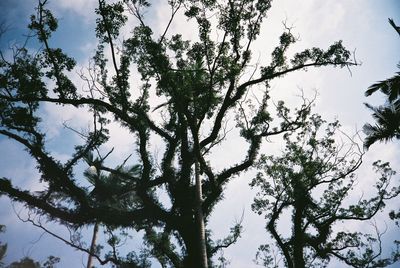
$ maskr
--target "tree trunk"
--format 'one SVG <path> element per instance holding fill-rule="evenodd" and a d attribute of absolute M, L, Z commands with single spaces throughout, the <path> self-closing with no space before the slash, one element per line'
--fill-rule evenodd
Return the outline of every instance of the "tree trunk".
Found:
<path fill-rule="evenodd" d="M 95 249 L 97 237 L 97 235 L 99 227 L 97 221 L 94 226 L 92 239 L 89 254 L 87 264 L 87 268 L 91 268 L 92 267 L 93 257 Z"/>
<path fill-rule="evenodd" d="M 205 229 L 204 218 L 202 208 L 202 201 L 203 203 L 202 194 L 202 185 L 199 173 L 199 169 L 197 157 L 196 155 L 195 160 L 195 176 L 196 198 L 196 217 L 198 236 L 199 248 L 200 266 L 198 267 L 204 268 L 208 268 L 207 254 L 206 247 Z"/>
<path fill-rule="evenodd" d="M 293 256 L 294 268 L 305 268 L 304 253 L 304 236 L 302 228 L 302 220 L 304 208 L 304 205 L 303 200 L 299 199 L 301 200 L 296 200 L 295 205 L 294 226 L 294 235 L 293 252 Z"/>

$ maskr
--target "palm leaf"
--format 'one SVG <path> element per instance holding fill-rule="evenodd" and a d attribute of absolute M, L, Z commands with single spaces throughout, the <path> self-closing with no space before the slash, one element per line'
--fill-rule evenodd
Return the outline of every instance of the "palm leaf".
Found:
<path fill-rule="evenodd" d="M 385 106 L 381 106 L 375 107 L 368 104 L 365 104 L 367 108 L 373 111 L 372 115 L 376 121 L 376 125 L 366 124 L 364 125 L 363 130 L 367 136 L 364 142 L 364 147 L 368 148 L 374 143 L 378 141 L 382 141 L 387 142 L 394 138 L 399 139 L 400 137 L 400 100 L 395 101 L 397 102 Z"/>
<path fill-rule="evenodd" d="M 380 81 L 372 85 L 366 90 L 365 95 L 369 96 L 378 91 L 380 91 L 386 95 L 388 96 L 390 102 L 392 102 L 398 98 L 400 97 L 400 72 L 397 72 L 396 75 L 390 78 L 383 81 Z"/>

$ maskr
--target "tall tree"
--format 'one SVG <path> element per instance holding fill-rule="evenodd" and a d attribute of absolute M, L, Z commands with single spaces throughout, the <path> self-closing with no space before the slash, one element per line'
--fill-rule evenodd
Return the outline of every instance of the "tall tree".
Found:
<path fill-rule="evenodd" d="M 260 189 L 252 206 L 253 210 L 259 214 L 264 214 L 267 221 L 266 228 L 276 243 L 278 251 L 274 257 L 274 247 L 269 245 L 260 245 L 257 257 L 259 262 L 267 267 L 283 267 L 277 260 L 282 259 L 276 256 L 282 256 L 286 267 L 292 268 L 309 267 L 325 267 L 333 257 L 352 267 L 384 267 L 397 260 L 398 253 L 383 259 L 382 255 L 381 235 L 377 229 L 376 236 L 355 231 L 347 231 L 343 228 L 346 222 L 371 220 L 385 205 L 385 201 L 399 195 L 400 187 L 391 188 L 391 177 L 395 174 L 387 163 L 375 162 L 374 167 L 381 176 L 376 184 L 376 195 L 368 199 L 358 198 L 350 198 L 356 179 L 355 173 L 362 163 L 363 152 L 351 139 L 349 144 L 335 142 L 339 131 L 339 125 L 337 121 L 327 124 L 317 115 L 313 115 L 307 122 L 295 135 L 284 135 L 285 147 L 281 156 L 263 156 L 259 164 L 261 171 L 256 178 L 252 181 L 251 185 Z M 286 218 L 285 214 L 291 216 L 290 220 Z M 285 220 L 290 222 L 282 224 Z"/>
<path fill-rule="evenodd" d="M 269 102 L 269 82 L 295 71 L 313 67 L 328 66 L 343 67 L 356 64 L 350 60 L 351 54 L 338 41 L 326 49 L 312 48 L 296 53 L 288 60 L 287 50 L 296 40 L 289 28 L 284 30 L 276 48 L 272 51 L 270 63 L 255 69 L 251 56 L 252 45 L 260 34 L 263 21 L 272 3 L 268 0 L 238 0 L 214 1 L 170 0 L 171 18 L 159 34 L 146 23 L 146 12 L 152 8 L 147 0 L 98 1 L 96 35 L 99 42 L 88 74 L 81 77 L 89 84 L 85 91 L 80 90 L 67 74 L 75 68 L 75 60 L 58 48 L 51 47 L 51 35 L 57 28 L 58 21 L 46 7 L 46 0 L 41 0 L 29 26 L 43 46 L 38 53 L 31 53 L 24 47 L 15 48 L 12 59 L 0 58 L 0 134 L 24 146 L 36 162 L 43 182 L 47 183 L 46 191 L 37 193 L 18 188 L 11 178 L 0 178 L 0 193 L 6 195 L 51 220 L 76 227 L 99 223 L 104 226 L 142 231 L 151 256 L 155 257 L 165 267 L 212 267 L 212 257 L 219 250 L 235 242 L 240 228 L 232 228 L 233 234 L 225 239 L 215 241 L 204 229 L 216 203 L 223 197 L 224 187 L 230 180 L 253 165 L 263 139 L 301 127 L 311 105 L 306 103 L 292 113 L 280 102 L 271 114 Z M 126 206 L 115 205 L 111 202 L 100 202 L 85 184 L 82 176 L 75 172 L 88 152 L 103 151 L 109 136 L 107 125 L 113 119 L 122 128 L 129 130 L 136 145 L 132 150 L 141 167 L 139 177 L 123 173 L 106 162 L 99 162 L 96 171 L 120 175 L 130 181 L 125 186 L 135 192 L 136 201 Z M 65 106 L 73 106 L 93 115 L 92 129 L 83 135 L 85 142 L 76 146 L 74 153 L 68 161 L 62 162 L 55 159 L 48 148 L 46 136 L 40 124 L 40 107 L 47 102 Z M 227 137 L 226 124 L 231 113 L 236 113 L 236 121 L 241 137 L 249 146 L 241 160 L 221 170 L 215 170 L 215 159 L 209 156 Z M 185 40 L 181 34 L 170 32 L 178 13 L 198 25 L 198 40 Z M 146 263 L 133 253 L 124 258 L 115 252 L 97 260 L 104 264 L 112 261 L 116 266 L 129 263 L 130 267 L 144 267 Z M 264 86 L 263 96 L 246 108 L 245 103 L 248 93 L 254 86 Z M 152 136 L 162 140 L 163 157 L 159 164 L 151 153 Z M 121 30 L 128 21 L 129 16 L 137 22 L 131 29 L 131 35 L 120 42 Z M 105 200 L 113 200 L 120 190 L 110 187 L 103 192 Z M 153 104 L 150 98 L 161 100 L 163 104 Z M 135 67 L 141 81 L 131 72 Z M 167 197 L 160 197 L 159 192 L 165 190 Z"/>

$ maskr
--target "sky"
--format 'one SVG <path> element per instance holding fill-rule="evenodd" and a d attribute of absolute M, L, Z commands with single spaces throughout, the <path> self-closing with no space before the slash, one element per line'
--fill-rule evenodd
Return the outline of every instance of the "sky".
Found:
<path fill-rule="evenodd" d="M 400 0 L 328 0 L 324 1 L 312 0 L 295 1 L 283 0 L 273 2 L 268 18 L 264 22 L 260 37 L 253 47 L 254 55 L 258 55 L 261 62 L 266 61 L 284 28 L 282 22 L 292 26 L 292 30 L 300 39 L 293 48 L 294 52 L 312 46 L 324 48 L 340 39 L 348 49 L 355 52 L 355 56 L 360 65 L 348 70 L 328 67 L 298 72 L 273 81 L 271 85 L 271 95 L 274 100 L 284 99 L 290 106 L 299 104 L 300 88 L 308 97 L 318 92 L 315 110 L 327 121 L 339 119 L 346 133 L 353 134 L 361 130 L 365 122 L 372 122 L 370 113 L 362 103 L 382 104 L 384 99 L 378 94 L 367 99 L 363 93 L 373 83 L 392 76 L 397 71 L 396 66 L 400 60 L 400 39 L 388 22 L 389 17 L 400 25 Z M 248 185 L 255 172 L 250 171 L 229 182 L 223 199 L 215 208 L 208 225 L 215 237 L 224 237 L 235 222 L 243 218 L 244 233 L 239 241 L 225 251 L 224 255 L 230 262 L 230 267 L 257 267 L 253 261 L 258 245 L 272 242 L 264 229 L 265 220 L 251 211 L 250 207 L 255 193 Z M 48 255 L 61 256 L 59 267 L 83 267 L 87 257 L 82 253 L 75 251 L 29 224 L 18 219 L 17 212 L 24 218 L 25 212 L 19 204 L 11 204 L 7 198 L 0 196 L 0 224 L 7 225 L 7 232 L 0 235 L 0 241 L 8 243 L 7 263 L 25 256 L 43 261 Z M 50 7 L 59 19 L 59 30 L 50 42 L 55 47 L 59 46 L 78 61 L 77 70 L 87 67 L 96 45 L 95 35 L 93 29 L 96 17 L 93 11 L 97 1 L 91 0 L 50 0 Z M 63 108 L 53 105 L 45 105 L 41 110 L 45 119 L 43 124 L 50 142 L 49 147 L 58 159 L 65 160 L 72 151 L 74 143 L 80 140 L 72 133 L 63 129 L 62 123 L 66 122 L 75 128 L 84 127 L 91 118 L 75 108 Z M 36 183 L 38 176 L 34 163 L 18 144 L 0 136 L 0 177 L 11 177 L 19 186 L 37 190 L 42 186 Z M 26 26 L 37 2 L 33 0 L 1 0 L 0 5 L 0 16 L 7 26 L 6 38 L 0 39 L 0 47 L 4 54 L 10 45 L 23 42 L 28 31 Z M 378 159 L 391 162 L 391 166 L 400 172 L 399 142 L 373 145 L 365 156 L 362 166 L 358 173 L 358 194 L 371 191 L 370 187 L 375 177 L 371 170 L 371 163 Z M 116 148 L 114 161 L 118 162 L 129 154 L 129 149 L 134 143 L 128 133 L 122 130 L 116 125 L 111 125 L 111 139 L 107 146 Z M 215 168 L 237 161 L 246 147 L 241 148 L 233 130 L 232 139 L 212 156 L 219 161 Z M 165 1 L 152 1 L 154 9 L 145 19 L 159 33 L 168 18 Z M 378 226 L 388 226 L 384 238 L 386 254 L 390 248 L 392 239 L 400 239 L 399 231 L 387 217 L 387 211 L 396 206 L 396 202 L 389 202 L 387 210 L 379 215 Z M 196 32 L 181 15 L 170 29 L 189 38 Z M 264 154 L 278 153 L 282 146 L 280 139 L 274 139 L 262 146 Z M 55 232 L 67 235 L 66 231 L 59 227 L 49 224 Z M 83 86 L 76 71 L 70 76 Z M 348 227 L 362 229 L 367 227 L 353 223 Z M 28 45 L 33 49 L 37 44 L 32 40 Z M 394 179 L 400 183 L 398 174 Z M 153 146 L 157 150 L 157 140 Z"/>

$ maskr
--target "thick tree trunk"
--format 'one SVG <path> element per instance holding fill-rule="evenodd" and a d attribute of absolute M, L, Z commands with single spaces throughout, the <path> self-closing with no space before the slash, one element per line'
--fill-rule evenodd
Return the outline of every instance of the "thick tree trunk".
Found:
<path fill-rule="evenodd" d="M 304 209 L 304 205 L 303 200 L 299 199 L 301 200 L 296 200 L 295 205 L 294 226 L 294 233 L 293 254 L 293 260 L 294 268 L 305 268 L 304 253 L 304 236 L 302 228 L 302 216 Z"/>
<path fill-rule="evenodd" d="M 203 203 L 202 194 L 202 185 L 199 173 L 199 169 L 197 157 L 196 156 L 195 165 L 195 176 L 196 198 L 196 219 L 198 235 L 199 249 L 199 254 L 200 260 L 199 267 L 204 268 L 208 268 L 207 255 L 206 246 L 205 229 L 204 218 L 202 208 L 202 201 Z"/>
<path fill-rule="evenodd" d="M 97 237 L 99 227 L 97 221 L 94 226 L 92 239 L 90 249 L 90 253 L 88 257 L 87 266 L 85 267 L 90 268 L 92 267 L 93 257 L 94 252 L 95 254 L 95 249 Z"/>

